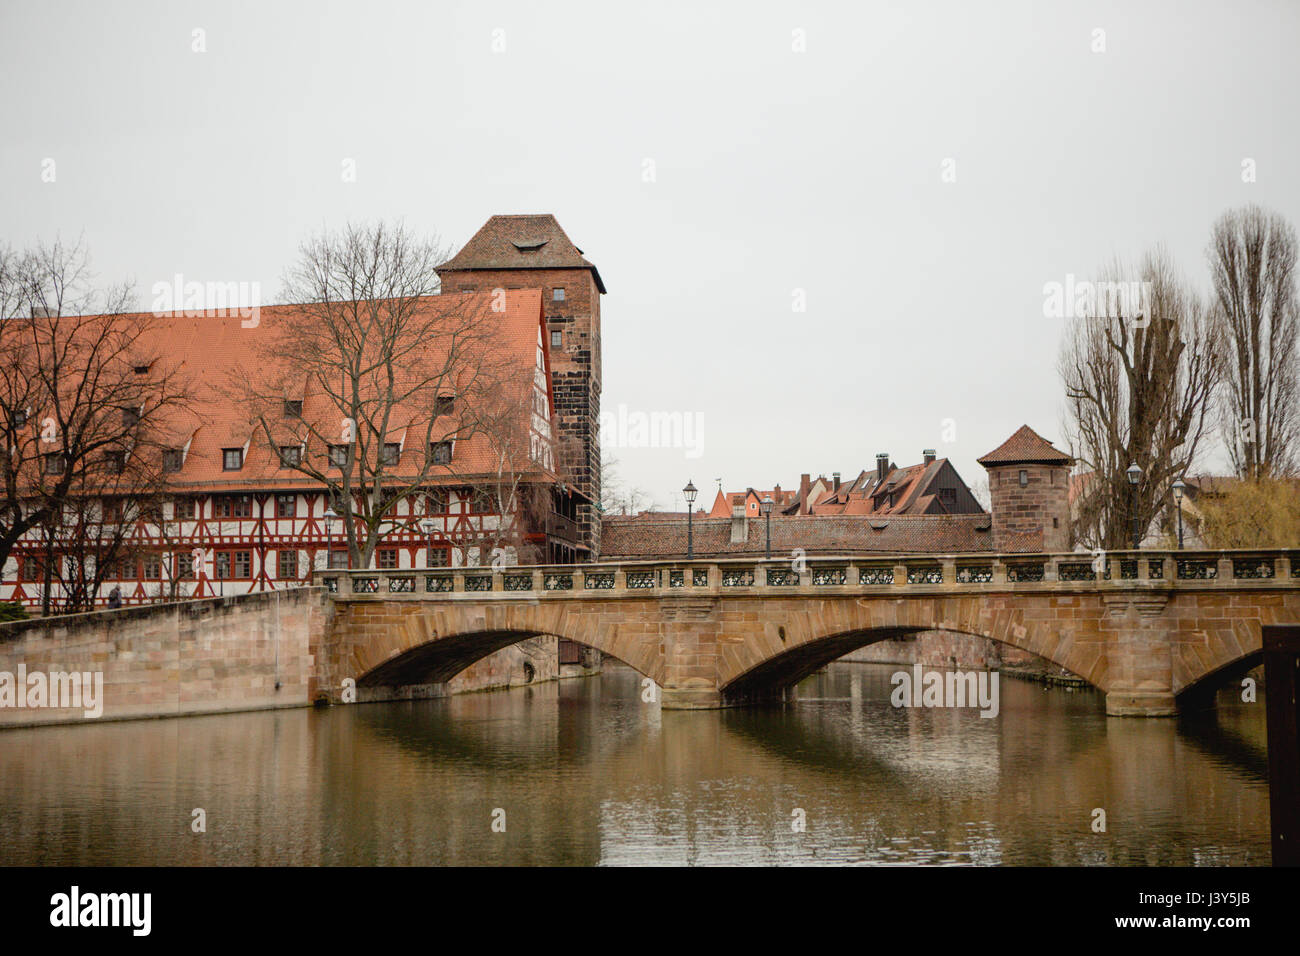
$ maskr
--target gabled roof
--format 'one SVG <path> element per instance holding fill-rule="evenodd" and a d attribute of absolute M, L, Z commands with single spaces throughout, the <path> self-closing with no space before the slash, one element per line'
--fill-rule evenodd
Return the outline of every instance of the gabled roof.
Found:
<path fill-rule="evenodd" d="M 1033 463 L 1052 464 L 1069 464 L 1072 460 L 1069 456 L 1054 448 L 1050 442 L 1040 436 L 1027 425 L 1023 425 L 1012 436 L 996 449 L 977 459 L 978 463 L 986 467 L 990 465 L 1027 464 Z"/>
<path fill-rule="evenodd" d="M 503 270 L 576 268 L 590 270 L 600 294 L 607 291 L 596 267 L 583 257 L 581 250 L 575 246 L 551 214 L 530 215 L 497 215 L 490 218 L 455 256 L 437 268 L 438 273 L 461 270 Z"/>

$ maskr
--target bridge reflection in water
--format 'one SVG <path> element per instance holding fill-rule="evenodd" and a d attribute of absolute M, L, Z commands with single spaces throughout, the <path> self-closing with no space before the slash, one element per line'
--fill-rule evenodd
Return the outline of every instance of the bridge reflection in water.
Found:
<path fill-rule="evenodd" d="M 0 843 L 0 864 L 718 864 L 722 863 L 1267 864 L 1270 856 L 1263 706 L 1221 695 L 1216 710 L 1169 721 L 1108 720 L 1101 694 L 1002 680 L 1000 715 L 986 720 L 976 710 L 896 709 L 889 704 L 891 665 L 836 664 L 800 684 L 794 704 L 702 712 L 672 712 L 642 701 L 640 675 L 621 667 L 599 677 L 431 701 L 7 731 L 0 747 L 0 830 L 26 838 Z M 207 811 L 208 833 L 195 835 L 188 826 L 195 806 Z M 1106 810 L 1107 832 L 1092 833 L 1093 809 Z M 490 828 L 496 807 L 506 811 L 506 833 Z M 806 811 L 806 833 L 790 827 L 796 807 Z"/>

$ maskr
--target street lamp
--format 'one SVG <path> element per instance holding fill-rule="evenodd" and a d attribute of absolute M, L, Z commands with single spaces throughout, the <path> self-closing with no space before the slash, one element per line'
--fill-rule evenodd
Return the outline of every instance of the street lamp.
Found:
<path fill-rule="evenodd" d="M 771 549 L 770 532 L 771 528 L 770 521 L 774 502 L 771 496 L 765 496 L 761 503 L 761 510 L 765 517 L 766 533 L 765 556 L 766 560 L 771 560 Z"/>
<path fill-rule="evenodd" d="M 329 506 L 323 515 L 327 534 L 326 570 L 331 570 L 332 546 L 332 523 L 339 515 Z"/>
<path fill-rule="evenodd" d="M 432 519 L 427 517 L 420 522 L 420 526 L 424 531 L 428 539 L 428 547 L 426 559 L 426 567 L 432 567 L 432 541 L 433 533 L 437 526 L 436 522 Z"/>
<path fill-rule="evenodd" d="M 687 504 L 688 518 L 688 560 L 693 559 L 693 504 L 696 499 L 698 491 L 690 480 L 687 485 L 683 490 L 683 493 Z"/>
<path fill-rule="evenodd" d="M 1138 515 L 1138 484 L 1143 474 L 1142 469 L 1133 461 L 1125 472 L 1132 489 L 1132 523 L 1133 547 L 1135 551 L 1140 549 L 1140 523 Z"/>
<path fill-rule="evenodd" d="M 1172 487 L 1178 510 L 1178 549 L 1182 550 L 1184 546 L 1184 542 L 1182 510 L 1182 502 L 1187 486 L 1183 480 L 1179 477 L 1174 483 Z"/>

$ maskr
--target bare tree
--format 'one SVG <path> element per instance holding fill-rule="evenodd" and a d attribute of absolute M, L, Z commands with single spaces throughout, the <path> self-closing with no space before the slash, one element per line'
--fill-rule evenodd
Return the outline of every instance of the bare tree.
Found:
<path fill-rule="evenodd" d="M 617 458 L 607 452 L 602 456 L 600 512 L 605 515 L 627 514 L 632 515 L 654 507 L 653 497 L 639 486 L 631 486 L 623 479 Z"/>
<path fill-rule="evenodd" d="M 1067 399 L 1065 430 L 1072 453 L 1082 471 L 1093 473 L 1075 516 L 1075 540 L 1089 547 L 1120 549 L 1131 547 L 1133 521 L 1143 530 L 1169 505 L 1172 483 L 1186 471 L 1200 449 L 1211 410 L 1221 352 L 1221 338 L 1204 305 L 1178 275 L 1166 254 L 1160 249 L 1146 255 L 1138 272 L 1144 293 L 1138 306 L 1130 302 L 1078 321 L 1066 334 L 1059 364 Z M 1103 274 L 1107 283 L 1131 281 L 1118 263 Z M 1134 491 L 1126 471 L 1135 462 L 1144 474 Z"/>
<path fill-rule="evenodd" d="M 155 471 L 162 453 L 157 434 L 171 410 L 188 402 L 188 385 L 182 373 L 158 354 L 152 316 L 124 313 L 133 296 L 129 285 L 101 289 L 95 283 L 84 244 L 54 243 L 0 256 L 0 413 L 6 450 L 2 466 L 3 496 L 0 500 L 0 565 L 8 559 L 21 539 L 38 531 L 45 548 L 42 612 L 50 613 L 53 584 L 65 536 L 60 533 L 67 515 L 84 512 L 88 502 L 117 492 L 140 475 Z"/>
<path fill-rule="evenodd" d="M 1236 474 L 1252 479 L 1292 473 L 1297 465 L 1298 417 L 1297 403 L 1300 399 L 1300 370 L 1297 366 L 1297 337 L 1300 333 L 1300 304 L 1296 289 L 1297 238 L 1295 228 L 1280 215 L 1252 206 L 1227 212 L 1215 223 L 1208 253 L 1213 281 L 1216 319 L 1222 323 L 1226 349 L 1222 413 L 1225 443 Z"/>
<path fill-rule="evenodd" d="M 302 244 L 299 261 L 286 275 L 283 298 L 301 304 L 276 325 L 260 352 L 257 368 L 247 369 L 237 386 L 246 397 L 253 428 L 271 449 L 298 448 L 284 465 L 326 487 L 342 522 L 352 566 L 367 568 L 382 537 L 407 521 L 395 515 L 397 504 L 433 484 L 443 484 L 459 470 L 488 471 L 486 463 L 457 460 L 456 448 L 492 426 L 498 413 L 493 399 L 507 377 L 509 365 L 499 334 L 505 292 L 494 298 L 492 309 L 467 305 L 463 296 L 440 296 L 436 268 L 448 255 L 436 240 L 418 240 L 401 226 L 379 223 L 316 236 Z"/>

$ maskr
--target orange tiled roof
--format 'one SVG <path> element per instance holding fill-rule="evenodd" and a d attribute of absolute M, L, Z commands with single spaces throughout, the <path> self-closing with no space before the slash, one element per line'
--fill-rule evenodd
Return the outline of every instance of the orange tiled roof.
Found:
<path fill-rule="evenodd" d="M 267 444 L 237 386 L 253 377 L 264 383 L 292 370 L 251 366 L 264 360 L 263 348 L 290 318 L 301 318 L 302 305 L 261 306 L 257 327 L 244 328 L 239 313 L 230 316 L 139 313 L 146 330 L 139 343 L 141 351 L 162 360 L 190 382 L 192 400 L 152 426 L 185 450 L 183 469 L 168 476 L 172 488 L 212 491 L 315 487 L 313 478 L 279 465 L 278 449 Z M 507 291 L 503 314 L 492 311 L 492 292 L 452 293 L 421 298 L 420 308 L 477 314 L 495 324 L 491 344 L 494 360 L 501 361 L 512 383 L 526 388 L 532 380 L 539 348 L 548 348 L 543 329 L 541 289 Z M 430 466 L 429 484 L 456 484 L 472 478 L 496 474 L 499 459 L 486 435 L 477 434 L 456 442 L 451 466 Z M 422 421 L 418 436 L 407 433 L 414 414 L 396 408 L 387 440 L 403 444 L 398 464 L 388 470 L 396 475 L 418 476 L 425 454 Z M 314 423 L 338 417 L 337 407 L 304 374 L 301 394 L 303 419 Z M 272 427 L 274 439 L 293 445 L 305 437 L 306 427 L 288 418 Z M 223 448 L 246 448 L 243 467 L 237 471 L 223 470 Z M 512 463 L 514 472 L 554 478 L 525 457 Z M 526 424 L 532 408 L 524 391 L 518 414 Z M 328 450 L 308 443 L 307 454 L 326 455 Z M 430 360 L 445 363 L 445 359 L 429 352 Z"/>
<path fill-rule="evenodd" d="M 1069 464 L 1072 460 L 1069 456 L 1054 448 L 1051 443 L 1037 434 L 1026 423 L 1000 446 L 977 460 L 982 465 L 1027 464 L 1034 463 L 1057 464 Z"/>

